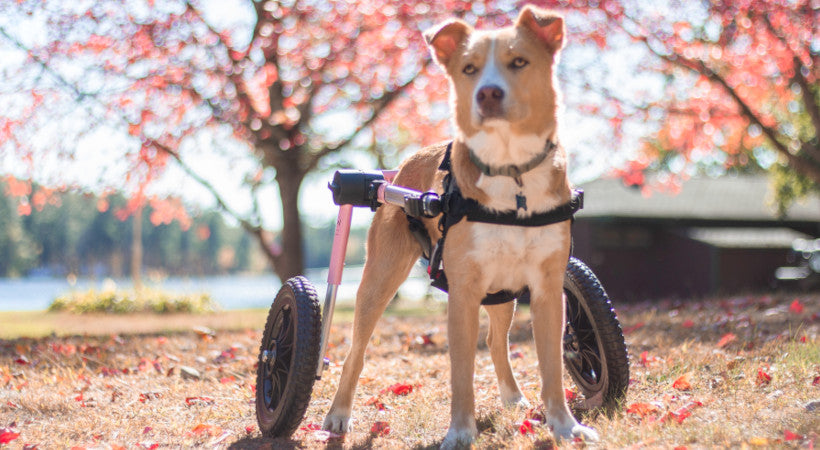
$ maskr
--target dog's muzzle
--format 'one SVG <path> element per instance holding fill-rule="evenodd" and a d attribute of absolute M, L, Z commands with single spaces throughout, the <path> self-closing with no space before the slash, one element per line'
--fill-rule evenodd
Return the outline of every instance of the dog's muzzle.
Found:
<path fill-rule="evenodd" d="M 480 88 L 476 93 L 476 97 L 475 99 L 478 111 L 478 115 L 483 119 L 501 118 L 503 115 L 503 102 L 505 95 L 504 89 L 496 85 L 488 85 Z"/>

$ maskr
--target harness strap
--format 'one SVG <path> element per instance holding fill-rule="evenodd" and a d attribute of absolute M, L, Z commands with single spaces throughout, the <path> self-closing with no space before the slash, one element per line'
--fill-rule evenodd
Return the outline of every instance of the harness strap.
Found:
<path fill-rule="evenodd" d="M 450 163 L 452 142 L 447 147 L 442 163 L 438 169 L 447 171 L 444 181 L 444 192 L 441 197 L 443 214 L 439 222 L 439 228 L 446 233 L 446 229 L 459 222 L 465 217 L 468 221 L 503 225 L 534 227 L 540 227 L 573 219 L 576 212 L 583 208 L 583 191 L 577 188 L 572 191 L 570 201 L 551 210 L 535 214 L 525 218 L 519 217 L 516 211 L 500 212 L 490 210 L 474 199 L 463 197 L 455 179 L 452 175 Z"/>
<path fill-rule="evenodd" d="M 447 147 L 439 169 L 446 172 L 443 182 L 444 192 L 441 197 L 442 205 L 442 213 L 439 219 L 439 229 L 443 234 L 430 254 L 428 270 L 431 280 L 431 285 L 446 292 L 448 288 L 448 284 L 445 272 L 441 267 L 441 263 L 445 239 L 449 228 L 456 224 L 466 217 L 468 221 L 505 225 L 535 227 L 544 226 L 569 220 L 574 220 L 574 214 L 583 207 L 583 191 L 579 189 L 572 191 L 570 201 L 551 210 L 524 218 L 518 217 L 515 211 L 501 213 L 486 209 L 480 203 L 473 199 L 463 197 L 452 172 L 451 159 L 452 141 Z M 524 287 L 520 292 L 503 291 L 489 294 L 482 300 L 482 304 L 488 305 L 504 303 L 528 294 L 528 288 Z"/>

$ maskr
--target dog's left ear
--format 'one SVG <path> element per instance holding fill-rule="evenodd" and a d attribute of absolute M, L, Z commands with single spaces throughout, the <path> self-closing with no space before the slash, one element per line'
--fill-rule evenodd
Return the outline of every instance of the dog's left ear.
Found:
<path fill-rule="evenodd" d="M 538 39 L 554 52 L 558 51 L 563 47 L 565 39 L 565 29 L 563 17 L 555 12 L 544 10 L 528 5 L 520 13 L 516 23 L 517 27 L 525 27 L 534 33 Z"/>

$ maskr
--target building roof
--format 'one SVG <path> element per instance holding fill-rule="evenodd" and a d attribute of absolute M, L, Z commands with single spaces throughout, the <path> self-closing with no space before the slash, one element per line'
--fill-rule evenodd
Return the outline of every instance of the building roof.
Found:
<path fill-rule="evenodd" d="M 653 191 L 648 195 L 644 195 L 640 188 L 625 186 L 621 179 L 603 178 L 581 185 L 585 192 L 584 208 L 578 213 L 578 218 L 636 218 L 659 219 L 683 219 L 717 221 L 777 221 L 776 209 L 769 188 L 767 176 L 727 176 L 717 178 L 693 178 L 684 182 L 679 193 L 675 195 L 665 192 Z M 794 204 L 784 217 L 785 221 L 820 223 L 820 196 L 814 195 Z"/>
<path fill-rule="evenodd" d="M 686 230 L 686 235 L 692 239 L 720 248 L 754 248 L 758 249 L 779 248 L 791 249 L 795 241 L 799 239 L 808 240 L 812 237 L 788 228 L 779 227 L 773 228 L 737 228 L 731 227 L 727 228 L 709 227 L 694 227 Z"/>

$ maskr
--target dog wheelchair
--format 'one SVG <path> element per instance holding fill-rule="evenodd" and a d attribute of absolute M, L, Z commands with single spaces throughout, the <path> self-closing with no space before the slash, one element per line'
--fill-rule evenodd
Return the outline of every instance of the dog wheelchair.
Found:
<path fill-rule="evenodd" d="M 314 382 L 320 378 L 329 362 L 325 357 L 336 298 L 341 279 L 354 207 L 369 207 L 373 210 L 386 203 L 401 207 L 407 213 L 411 229 L 415 234 L 432 269 L 435 254 L 417 230 L 413 230 L 413 220 L 422 217 L 432 218 L 441 215 L 443 206 L 441 198 L 433 192 L 420 192 L 391 184 L 398 171 L 372 171 L 342 170 L 336 172 L 329 186 L 339 210 L 331 253 L 324 304 L 321 310 L 316 289 L 304 276 L 297 276 L 287 280 L 276 295 L 268 314 L 259 352 L 256 385 L 256 413 L 260 431 L 267 437 L 289 437 L 298 427 L 308 408 Z M 629 366 L 626 346 L 620 324 L 605 290 L 593 272 L 579 259 L 572 257 L 568 261 L 563 288 L 566 300 L 566 322 L 563 342 L 565 367 L 581 394 L 569 404 L 577 411 L 599 410 L 610 411 L 617 407 L 626 395 L 629 377 Z M 529 293 L 525 290 L 517 293 L 489 294 L 484 303 L 499 303 L 517 298 L 522 303 L 528 302 Z M 437 280 L 433 276 L 433 285 L 445 289 Z"/>

